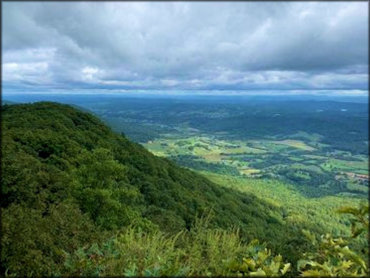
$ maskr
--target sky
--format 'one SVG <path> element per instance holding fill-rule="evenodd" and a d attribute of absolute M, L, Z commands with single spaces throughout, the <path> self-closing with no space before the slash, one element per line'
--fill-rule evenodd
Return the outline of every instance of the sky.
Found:
<path fill-rule="evenodd" d="M 226 93 L 283 91 L 300 92 L 339 92 L 351 94 L 368 94 L 368 2 L 203 2 L 66 2 L 52 3 L 30 2 L 3 2 L 2 17 L 2 86 L 4 93 L 33 92 L 177 92 L 221 91 Z"/>

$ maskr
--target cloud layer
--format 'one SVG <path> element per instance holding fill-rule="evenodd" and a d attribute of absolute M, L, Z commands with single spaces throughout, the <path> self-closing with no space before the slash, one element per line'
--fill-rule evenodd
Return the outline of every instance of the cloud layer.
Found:
<path fill-rule="evenodd" d="M 3 6 L 3 89 L 8 90 L 105 89 L 118 90 L 259 90 L 269 89 L 284 90 L 347 89 L 368 90 L 368 4 L 364 2 L 339 2 L 335 3 L 315 2 L 265 2 L 199 3 L 191 2 L 155 3 L 139 2 L 81 2 L 77 3 L 67 2 L 52 3 L 22 2 L 15 3 L 5 2 Z"/>

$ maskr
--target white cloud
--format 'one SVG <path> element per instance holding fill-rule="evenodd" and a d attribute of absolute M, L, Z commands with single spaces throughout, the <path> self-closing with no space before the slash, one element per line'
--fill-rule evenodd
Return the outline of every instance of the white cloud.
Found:
<path fill-rule="evenodd" d="M 367 89 L 368 51 L 368 4 L 357 2 L 326 3 L 322 2 L 229 2 L 152 2 L 96 2 L 61 2 L 57 3 L 25 2 L 5 2 L 3 6 L 3 81 L 5 85 L 11 82 L 13 86 L 32 83 L 43 85 L 70 88 L 93 86 L 105 88 L 180 89 L 247 89 L 264 88 L 271 89 L 320 88 Z"/>
<path fill-rule="evenodd" d="M 85 67 L 81 70 L 82 74 L 82 79 L 85 80 L 93 80 L 97 73 L 99 73 L 99 69 L 94 67 Z"/>
<path fill-rule="evenodd" d="M 48 81 L 48 63 L 44 62 L 17 63 L 12 62 L 10 63 L 3 63 L 3 79 L 7 81 L 11 81 L 12 82 L 17 81 L 21 82 L 25 80 L 36 83 L 43 83 L 44 81 Z"/>

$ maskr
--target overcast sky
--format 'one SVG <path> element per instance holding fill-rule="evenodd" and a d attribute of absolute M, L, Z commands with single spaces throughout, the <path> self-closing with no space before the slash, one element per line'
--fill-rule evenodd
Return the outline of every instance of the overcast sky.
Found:
<path fill-rule="evenodd" d="M 146 90 L 150 91 L 203 90 L 247 91 L 254 90 L 268 91 L 275 90 L 351 90 L 355 92 L 363 92 L 368 89 L 368 2 L 282 2 L 278 3 L 264 2 L 197 3 L 193 2 L 154 3 L 138 2 L 82 2 L 78 3 L 66 2 L 53 3 L 21 2 L 16 3 L 4 2 L 3 7 L 2 48 L 3 92 L 62 91 L 105 91 Z"/>

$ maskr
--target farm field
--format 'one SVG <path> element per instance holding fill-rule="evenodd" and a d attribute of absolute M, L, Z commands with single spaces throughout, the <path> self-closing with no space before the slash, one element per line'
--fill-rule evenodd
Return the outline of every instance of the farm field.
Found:
<path fill-rule="evenodd" d="M 167 138 L 164 134 L 162 138 L 151 140 L 143 144 L 148 150 L 157 155 L 167 157 L 187 167 L 205 171 L 205 165 L 209 164 L 209 169 L 213 172 L 248 178 L 278 178 L 292 183 L 310 185 L 314 187 L 316 182 L 320 179 L 320 188 L 329 191 L 334 182 L 341 186 L 340 190 L 349 191 L 344 194 L 367 195 L 368 161 L 365 156 L 352 157 L 348 152 L 325 153 L 320 148 L 317 141 L 303 141 L 290 139 L 282 140 L 248 140 L 244 141 L 236 140 L 220 140 L 213 137 L 201 136 L 193 136 L 181 138 Z M 343 157 L 342 160 L 336 157 Z"/>

